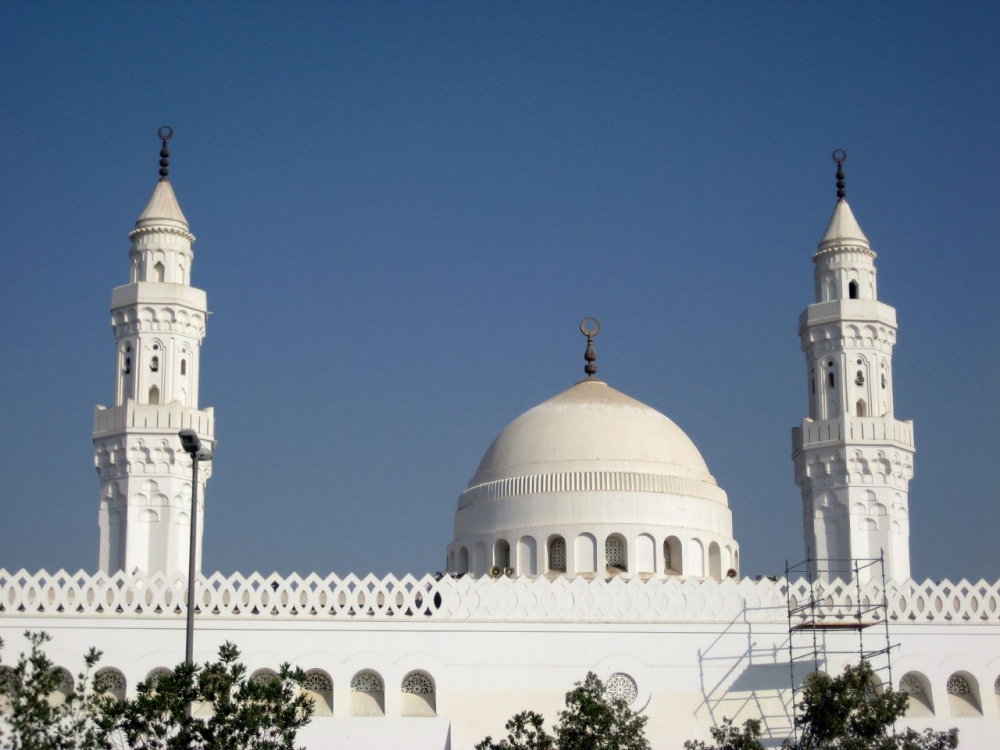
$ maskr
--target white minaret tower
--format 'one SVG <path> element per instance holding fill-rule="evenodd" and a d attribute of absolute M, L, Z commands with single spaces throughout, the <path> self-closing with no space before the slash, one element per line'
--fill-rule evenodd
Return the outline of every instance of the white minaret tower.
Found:
<path fill-rule="evenodd" d="M 100 569 L 108 573 L 141 571 L 186 576 L 188 567 L 192 464 L 181 447 L 177 432 L 183 428 L 193 428 L 208 447 L 214 447 L 214 409 L 198 409 L 199 358 L 207 314 L 206 292 L 190 286 L 194 239 L 168 179 L 170 127 L 158 131 L 162 141 L 159 182 L 130 235 L 130 282 L 112 291 L 111 315 L 116 344 L 114 407 L 95 407 L 95 464 L 100 480 Z M 211 472 L 211 463 L 200 461 L 198 522 L 197 567 L 200 571 L 205 484 Z"/>
<path fill-rule="evenodd" d="M 892 354 L 897 332 L 895 309 L 877 300 L 875 254 L 845 199 L 843 163 L 847 155 L 840 150 L 833 152 L 837 167 L 838 202 L 815 256 L 815 300 L 800 316 L 799 334 L 806 359 L 810 414 L 793 433 L 793 459 L 803 500 L 805 543 L 810 556 L 819 560 L 817 574 L 824 578 L 853 578 L 853 559 L 877 557 L 885 551 L 885 576 L 902 581 L 910 577 L 908 490 L 914 452 L 913 421 L 901 422 L 894 417 Z M 877 566 L 861 570 L 862 579 L 882 575 Z"/>

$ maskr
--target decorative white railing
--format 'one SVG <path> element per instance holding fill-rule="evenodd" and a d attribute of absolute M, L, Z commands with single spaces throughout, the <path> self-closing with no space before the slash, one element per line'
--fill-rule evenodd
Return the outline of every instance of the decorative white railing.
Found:
<path fill-rule="evenodd" d="M 819 602 L 803 619 L 814 612 L 830 620 L 856 619 L 859 589 L 854 583 L 816 583 L 811 590 L 807 580 L 792 581 L 791 590 L 783 579 L 723 581 L 670 578 L 665 580 L 556 578 L 442 578 L 329 576 L 217 575 L 199 578 L 196 600 L 200 617 L 293 619 L 352 618 L 369 620 L 538 621 L 619 622 L 700 622 L 739 621 L 787 624 L 787 607 Z M 0 617 L 184 617 L 186 592 L 185 579 L 143 575 L 29 572 L 22 570 L 12 574 L 0 568 Z M 888 615 L 893 622 L 1000 624 L 1000 583 L 943 582 L 888 582 Z M 866 605 L 882 603 L 881 582 L 871 581 L 861 586 L 860 595 L 865 621 L 881 619 L 881 610 Z"/>

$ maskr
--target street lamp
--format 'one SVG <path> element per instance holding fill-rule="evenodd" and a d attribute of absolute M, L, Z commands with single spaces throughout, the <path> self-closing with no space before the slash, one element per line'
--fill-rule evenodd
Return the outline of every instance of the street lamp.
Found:
<path fill-rule="evenodd" d="M 192 490 L 190 524 L 189 564 L 188 581 L 186 641 L 186 655 L 185 659 L 188 664 L 193 664 L 193 649 L 196 569 L 197 523 L 198 474 L 199 461 L 212 461 L 212 451 L 203 445 L 194 429 L 183 429 L 178 432 L 182 447 L 192 458 Z"/>

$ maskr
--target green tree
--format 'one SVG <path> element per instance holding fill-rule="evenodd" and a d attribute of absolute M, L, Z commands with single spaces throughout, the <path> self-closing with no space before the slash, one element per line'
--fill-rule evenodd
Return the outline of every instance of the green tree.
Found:
<path fill-rule="evenodd" d="M 635 714 L 624 700 L 608 696 L 605 686 L 595 674 L 588 673 L 583 682 L 576 683 L 574 689 L 566 694 L 566 709 L 560 712 L 559 721 L 554 728 L 554 735 L 549 735 L 544 728 L 545 718 L 536 712 L 524 711 L 511 718 L 505 725 L 508 735 L 506 739 L 496 742 L 489 736 L 476 745 L 476 750 L 649 750 L 649 744 L 644 735 L 647 717 Z"/>
<path fill-rule="evenodd" d="M 101 657 L 101 653 L 92 648 L 85 656 L 85 670 L 77 676 L 76 684 L 80 688 L 69 691 L 64 701 L 58 702 L 52 699 L 62 685 L 63 676 L 44 652 L 43 645 L 52 639 L 45 632 L 24 632 L 31 647 L 27 653 L 22 652 L 14 666 L 0 668 L 0 746 L 14 750 L 97 750 L 105 747 L 106 734 L 100 722 L 102 707 L 106 702 L 100 677 L 91 677 L 91 673 Z M 0 651 L 4 643 L 0 639 Z"/>
<path fill-rule="evenodd" d="M 685 750 L 763 750 L 763 746 L 759 739 L 762 733 L 762 722 L 757 719 L 747 719 L 741 727 L 734 727 L 731 719 L 724 718 L 721 726 L 713 727 L 710 731 L 714 744 L 710 745 L 702 741 L 685 741 L 684 746 Z"/>
<path fill-rule="evenodd" d="M 265 680 L 250 679 L 236 646 L 228 642 L 220 647 L 218 661 L 200 666 L 182 663 L 172 672 L 138 684 L 136 698 L 120 701 L 106 693 L 101 674 L 91 675 L 102 654 L 92 649 L 85 656 L 86 668 L 62 703 L 50 699 L 60 688 L 62 677 L 43 651 L 50 638 L 46 633 L 25 633 L 31 651 L 22 654 L 13 668 L 0 669 L 0 747 L 12 750 L 191 750 L 294 750 L 297 731 L 308 723 L 313 713 L 313 701 L 300 691 L 306 673 L 282 664 L 276 677 Z"/>
<path fill-rule="evenodd" d="M 137 698 L 106 704 L 101 724 L 113 739 L 132 750 L 293 750 L 297 731 L 309 722 L 314 709 L 312 700 L 300 690 L 306 676 L 303 670 L 282 664 L 276 677 L 264 680 L 250 679 L 236 646 L 228 642 L 220 647 L 218 661 L 200 666 L 182 663 L 171 672 L 137 685 Z"/>
<path fill-rule="evenodd" d="M 836 679 L 819 672 L 810 675 L 805 682 L 797 722 L 800 732 L 799 750 L 952 750 L 958 746 L 958 729 L 943 731 L 927 730 L 921 734 L 910 728 L 896 734 L 892 725 L 905 714 L 909 697 L 906 693 L 888 688 L 879 694 L 871 688 L 877 681 L 869 663 L 864 662 L 856 666 L 849 666 Z"/>
<path fill-rule="evenodd" d="M 832 678 L 822 673 L 811 674 L 805 681 L 796 719 L 800 742 L 786 741 L 783 746 L 791 750 L 953 750 L 958 747 L 958 729 L 943 731 L 925 730 L 922 734 L 910 728 L 896 733 L 893 724 L 905 714 L 909 697 L 906 693 L 888 688 L 879 693 L 873 689 L 876 679 L 870 664 L 863 662 L 856 666 L 848 666 L 841 675 Z M 697 740 L 685 742 L 685 750 L 764 750 L 761 743 L 762 723 L 756 719 L 748 719 L 740 728 L 734 727 L 730 719 L 724 719 L 723 725 L 712 729 L 713 746 Z"/>

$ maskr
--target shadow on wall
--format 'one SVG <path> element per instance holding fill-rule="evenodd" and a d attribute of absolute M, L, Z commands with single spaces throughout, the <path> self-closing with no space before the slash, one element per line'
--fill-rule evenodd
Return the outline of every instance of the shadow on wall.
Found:
<path fill-rule="evenodd" d="M 696 712 L 706 709 L 713 726 L 718 726 L 724 717 L 760 718 L 763 724 L 762 744 L 766 747 L 776 747 L 793 734 L 794 725 L 791 683 L 793 679 L 799 684 L 812 669 L 812 663 L 796 663 L 793 668 L 788 656 L 788 641 L 763 648 L 756 645 L 754 626 L 747 613 L 784 609 L 773 607 L 746 608 L 731 620 L 707 649 L 698 653 L 700 683 L 703 700 Z M 745 626 L 745 638 L 740 637 L 743 646 L 734 650 L 735 636 L 741 636 Z"/>

